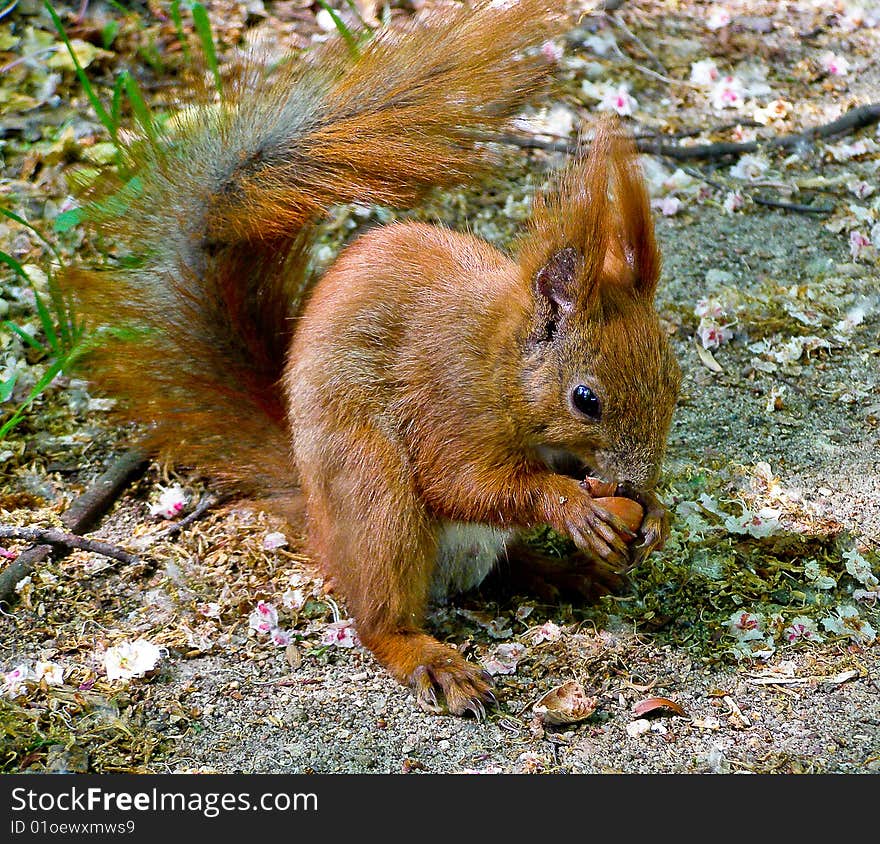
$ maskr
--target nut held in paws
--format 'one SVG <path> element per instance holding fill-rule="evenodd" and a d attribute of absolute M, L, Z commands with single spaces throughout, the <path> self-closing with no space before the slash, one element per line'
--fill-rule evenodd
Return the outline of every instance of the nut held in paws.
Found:
<path fill-rule="evenodd" d="M 632 531 L 637 532 L 641 526 L 644 518 L 644 509 L 639 503 L 629 498 L 618 496 L 600 497 L 593 499 L 597 504 L 623 520 Z"/>

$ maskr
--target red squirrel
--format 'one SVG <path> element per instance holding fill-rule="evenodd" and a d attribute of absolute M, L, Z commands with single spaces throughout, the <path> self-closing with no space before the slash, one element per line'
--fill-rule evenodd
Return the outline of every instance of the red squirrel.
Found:
<path fill-rule="evenodd" d="M 167 139 L 145 138 L 126 152 L 129 183 L 98 182 L 104 201 L 83 205 L 96 226 L 132 254 L 113 267 L 68 269 L 61 280 L 106 340 L 87 360 L 89 377 L 122 401 L 127 418 L 145 422 L 147 447 L 192 466 L 290 519 L 304 499 L 310 553 L 348 604 L 361 641 L 398 681 L 411 687 L 422 709 L 480 716 L 494 697 L 487 674 L 423 629 L 430 597 L 475 586 L 514 548 L 523 529 L 547 523 L 581 548 L 578 566 L 623 568 L 663 545 L 668 518 L 655 492 L 680 374 L 653 306 L 660 265 L 649 204 L 633 146 L 610 122 L 599 123 L 588 154 L 577 156 L 550 190 L 536 198 L 531 221 L 514 258 L 472 236 L 425 224 L 401 223 L 371 229 L 347 247 L 319 279 L 309 280 L 308 257 L 313 226 L 334 202 L 410 205 L 428 189 L 472 179 L 492 163 L 484 139 L 500 131 L 547 76 L 539 51 L 550 17 L 541 0 L 514 3 L 487 3 L 404 33 L 380 32 L 355 59 L 329 45 L 309 64 L 285 62 L 255 86 L 252 73 L 216 107 L 199 109 Z M 591 473 L 643 504 L 646 514 L 636 539 L 619 519 L 598 505 L 582 480 Z"/>

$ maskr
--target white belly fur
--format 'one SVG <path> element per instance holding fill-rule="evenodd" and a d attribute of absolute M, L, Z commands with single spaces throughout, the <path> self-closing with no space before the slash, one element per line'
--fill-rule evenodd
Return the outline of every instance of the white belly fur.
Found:
<path fill-rule="evenodd" d="M 441 600 L 450 594 L 467 591 L 479 585 L 488 574 L 505 548 L 506 542 L 514 532 L 474 523 L 448 522 L 441 527 L 439 536 L 437 565 L 431 587 L 431 597 L 435 600 Z"/>

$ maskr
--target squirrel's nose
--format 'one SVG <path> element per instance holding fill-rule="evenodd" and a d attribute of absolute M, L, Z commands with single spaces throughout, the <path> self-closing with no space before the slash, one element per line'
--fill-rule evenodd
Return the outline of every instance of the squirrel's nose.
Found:
<path fill-rule="evenodd" d="M 642 449 L 633 449 L 629 444 L 626 448 L 596 452 L 597 474 L 606 480 L 628 485 L 638 490 L 649 490 L 655 487 L 659 479 L 660 471 L 659 461 Z"/>

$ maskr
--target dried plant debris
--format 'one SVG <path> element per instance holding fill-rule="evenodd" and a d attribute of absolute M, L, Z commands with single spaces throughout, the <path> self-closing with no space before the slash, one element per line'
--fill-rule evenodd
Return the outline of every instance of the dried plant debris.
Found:
<path fill-rule="evenodd" d="M 737 472 L 693 473 L 669 490 L 677 518 L 664 556 L 648 560 L 633 577 L 635 600 L 617 602 L 621 617 L 646 621 L 649 627 L 663 626 L 683 642 L 697 643 L 720 658 L 724 656 L 768 658 L 778 650 L 820 643 L 830 634 L 836 640 L 873 644 L 878 616 L 876 560 L 869 561 L 839 524 L 829 524 L 811 514 L 798 491 L 786 489 L 767 463 L 760 463 Z M 728 475 L 727 489 L 717 483 Z"/>

